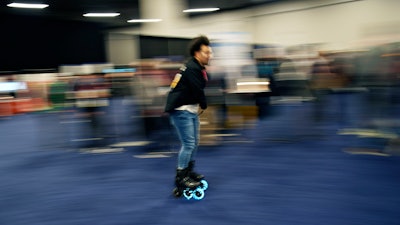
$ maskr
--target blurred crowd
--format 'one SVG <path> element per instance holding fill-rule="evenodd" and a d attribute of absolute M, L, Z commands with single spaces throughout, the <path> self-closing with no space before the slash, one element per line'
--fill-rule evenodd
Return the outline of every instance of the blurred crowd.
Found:
<path fill-rule="evenodd" d="M 313 102 L 319 110 L 324 107 L 324 98 L 330 94 L 356 92 L 370 93 L 369 102 L 390 105 L 400 103 L 400 94 L 398 88 L 400 84 L 400 43 L 395 42 L 363 49 L 335 51 L 324 51 L 315 46 L 306 45 L 289 48 L 258 46 L 240 55 L 241 61 L 224 60 L 223 55 L 218 53 L 218 48 L 215 49 L 215 57 L 208 69 L 211 79 L 205 91 L 211 106 L 201 118 L 203 144 L 218 144 L 218 132 L 225 129 L 245 128 L 253 126 L 257 121 L 268 119 L 273 113 L 272 105 L 297 102 Z M 2 74 L 0 85 L 0 116 L 3 118 L 22 113 L 50 111 L 67 111 L 77 116 L 90 118 L 93 138 L 102 136 L 99 126 L 105 114 L 111 111 L 106 109 L 111 106 L 113 101 L 122 99 L 126 104 L 120 106 L 129 108 L 126 122 L 131 117 L 138 118 L 132 126 L 138 127 L 137 121 L 139 120 L 143 136 L 149 139 L 153 132 L 168 127 L 167 117 L 163 111 L 167 92 L 171 81 L 183 62 L 165 58 L 161 59 L 142 59 L 125 66 L 96 65 L 92 71 L 80 73 L 75 66 L 73 73 L 67 69 L 51 73 L 13 74 Z M 317 110 L 314 115 L 316 120 L 320 116 Z"/>

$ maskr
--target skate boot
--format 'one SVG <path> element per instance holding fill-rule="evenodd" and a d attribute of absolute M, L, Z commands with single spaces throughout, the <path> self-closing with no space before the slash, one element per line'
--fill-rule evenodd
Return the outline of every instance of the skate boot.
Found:
<path fill-rule="evenodd" d="M 200 186 L 203 190 L 206 190 L 208 188 L 208 184 L 206 180 L 204 179 L 205 177 L 204 175 L 194 172 L 195 161 L 193 160 L 189 162 L 188 167 L 189 175 L 192 179 L 201 183 Z"/>
<path fill-rule="evenodd" d="M 204 190 L 198 187 L 202 184 L 201 183 L 190 178 L 188 168 L 184 168 L 186 169 L 177 169 L 177 175 L 176 173 L 175 183 L 176 187 L 174 188 L 173 193 L 175 197 L 181 197 L 182 195 L 188 200 L 192 198 L 199 200 L 203 198 L 204 196 Z"/>
<path fill-rule="evenodd" d="M 192 178 L 194 180 L 199 182 L 204 179 L 204 175 L 196 173 L 197 172 L 194 172 L 195 161 L 190 161 L 188 165 L 188 169 L 190 178 Z"/>
<path fill-rule="evenodd" d="M 200 183 L 199 182 L 194 180 L 189 176 L 189 172 L 188 168 L 184 169 L 177 169 L 177 172 L 175 182 L 176 186 L 180 186 L 188 188 L 194 188 L 200 185 Z"/>

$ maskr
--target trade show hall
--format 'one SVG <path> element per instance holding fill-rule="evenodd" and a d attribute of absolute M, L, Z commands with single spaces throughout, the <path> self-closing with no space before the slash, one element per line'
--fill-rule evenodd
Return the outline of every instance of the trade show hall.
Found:
<path fill-rule="evenodd" d="M 22 2 L 0 1 L 0 190 L 0 225 L 400 225 L 400 33 L 399 0 L 162 0 L 85 0 L 51 1 L 23 0 Z M 199 138 L 195 145 L 194 158 L 182 148 L 177 131 L 198 125 L 188 139 Z M 187 174 L 190 168 L 205 177 L 196 181 Z"/>

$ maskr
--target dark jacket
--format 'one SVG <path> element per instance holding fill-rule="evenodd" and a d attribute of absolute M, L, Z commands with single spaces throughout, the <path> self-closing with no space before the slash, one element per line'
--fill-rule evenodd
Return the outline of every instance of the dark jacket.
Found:
<path fill-rule="evenodd" d="M 207 103 L 204 91 L 208 77 L 205 71 L 205 67 L 201 66 L 197 60 L 192 57 L 188 61 L 180 70 L 180 71 L 175 77 L 171 84 L 171 89 L 168 95 L 166 104 L 165 108 L 165 112 L 170 112 L 174 110 L 174 109 L 183 105 L 199 104 L 201 109 L 207 109 Z M 203 73 L 206 74 L 207 78 L 204 78 Z"/>

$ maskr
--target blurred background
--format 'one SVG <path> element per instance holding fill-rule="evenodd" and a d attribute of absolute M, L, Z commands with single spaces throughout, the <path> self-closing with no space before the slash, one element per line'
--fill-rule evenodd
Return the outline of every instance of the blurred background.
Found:
<path fill-rule="evenodd" d="M 37 3 L 48 4 L 44 9 L 14 8 L 5 0 L 0 7 L 0 50 L 0 108 L 1 148 L 0 221 L 11 224 L 180 224 L 176 217 L 204 224 L 275 224 L 398 224 L 399 187 L 400 121 L 400 33 L 397 0 L 320 0 L 249 0 L 227 1 L 171 0 L 67 1 L 25 1 L 21 3 Z M 191 39 L 199 35 L 208 35 L 214 55 L 207 70 L 211 78 L 205 91 L 210 106 L 201 117 L 201 138 L 198 169 L 206 174 L 210 184 L 205 199 L 194 204 L 172 199 L 173 177 L 179 143 L 167 115 L 163 111 L 170 83 L 189 55 L 187 47 Z M 87 17 L 84 13 L 118 13 L 115 17 Z M 133 20 L 153 18 L 151 22 Z M 184 215 L 174 212 L 177 207 Z"/>

